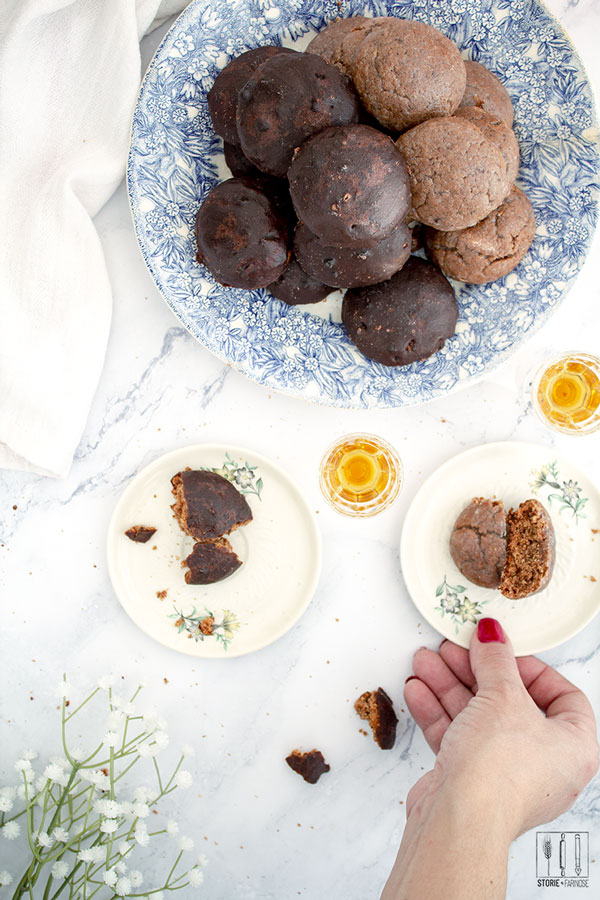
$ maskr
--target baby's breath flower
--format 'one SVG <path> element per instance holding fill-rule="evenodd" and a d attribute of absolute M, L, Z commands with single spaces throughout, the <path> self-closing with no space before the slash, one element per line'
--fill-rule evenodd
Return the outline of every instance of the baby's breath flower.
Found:
<path fill-rule="evenodd" d="M 180 850 L 186 852 L 193 851 L 194 843 L 192 839 L 186 836 L 182 836 L 179 841 L 179 846 Z"/>
<path fill-rule="evenodd" d="M 26 798 L 26 790 L 24 784 L 21 784 L 17 789 L 17 798 L 20 800 L 25 800 Z"/>
<path fill-rule="evenodd" d="M 0 873 L 0 886 L 7 886 L 11 884 L 13 880 L 13 876 L 6 870 L 2 870 Z"/>
<path fill-rule="evenodd" d="M 71 765 L 67 759 L 63 756 L 59 756 L 55 755 L 55 756 L 50 757 L 49 762 L 52 764 L 57 765 L 66 770 L 71 770 Z"/>
<path fill-rule="evenodd" d="M 44 778 L 65 787 L 68 782 L 68 777 L 64 769 L 59 765 L 55 763 L 50 763 L 45 769 L 43 774 Z"/>
<path fill-rule="evenodd" d="M 171 819 L 172 820 L 168 820 L 166 828 L 167 834 L 172 837 L 175 837 L 179 832 L 179 826 L 176 821 Z"/>
<path fill-rule="evenodd" d="M 13 821 L 5 824 L 0 830 L 0 832 L 5 839 L 9 840 L 13 840 L 19 837 L 21 831 L 21 827 L 19 823 Z"/>
<path fill-rule="evenodd" d="M 80 744 L 74 748 L 70 750 L 70 755 L 72 759 L 78 762 L 83 760 L 85 757 L 85 751 L 82 745 Z"/>
<path fill-rule="evenodd" d="M 40 846 L 46 848 L 52 846 L 53 842 L 47 832 L 43 831 L 38 833 L 37 837 L 37 841 Z"/>
<path fill-rule="evenodd" d="M 134 832 L 134 836 L 135 840 L 139 845 L 144 847 L 148 845 L 150 838 L 148 833 L 145 827 L 137 827 Z"/>
<path fill-rule="evenodd" d="M 113 686 L 115 681 L 115 676 L 108 674 L 101 676 L 97 683 L 99 688 L 102 690 L 107 690 Z"/>
<path fill-rule="evenodd" d="M 0 796 L 7 797 L 10 799 L 14 800 L 16 796 L 17 792 L 17 787 L 13 786 L 5 786 L 0 789 Z"/>
<path fill-rule="evenodd" d="M 111 887 L 115 885 L 117 881 L 118 876 L 114 868 L 110 868 L 104 872 L 103 879 L 104 883 Z"/>
<path fill-rule="evenodd" d="M 181 769 L 175 777 L 175 783 L 178 788 L 184 789 L 188 789 L 192 785 L 193 781 L 192 775 L 189 771 Z"/>
<path fill-rule="evenodd" d="M 134 845 L 135 844 L 124 841 L 119 844 L 118 848 L 118 852 L 123 856 L 127 855 Z"/>
<path fill-rule="evenodd" d="M 109 713 L 106 719 L 105 724 L 107 731 L 112 731 L 122 727 L 125 718 L 121 710 L 114 710 Z"/>
<path fill-rule="evenodd" d="M 58 861 L 54 863 L 51 869 L 51 874 L 54 879 L 64 879 L 67 874 L 69 870 L 69 866 L 67 862 L 63 861 Z"/>
<path fill-rule="evenodd" d="M 141 786 L 136 788 L 134 792 L 134 797 L 135 801 L 141 803 L 145 803 L 149 801 L 154 795 L 154 791 L 149 788 L 145 786 Z"/>
<path fill-rule="evenodd" d="M 82 862 L 86 863 L 90 863 L 94 861 L 93 857 L 92 848 L 83 848 L 77 855 L 77 859 Z"/>
<path fill-rule="evenodd" d="M 68 841 L 69 834 L 67 830 L 61 827 L 56 827 L 52 833 L 53 837 L 56 842 L 60 842 L 64 843 Z"/>
<path fill-rule="evenodd" d="M 102 845 L 98 845 L 90 848 L 91 850 L 91 858 L 94 863 L 99 863 L 106 859 L 106 847 Z"/>
<path fill-rule="evenodd" d="M 188 875 L 190 886 L 197 887 L 202 885 L 204 881 L 204 874 L 201 869 L 194 867 L 189 871 Z"/>
<path fill-rule="evenodd" d="M 157 731 L 154 736 L 155 741 L 160 749 L 165 749 L 169 744 L 169 735 L 164 731 Z"/>
<path fill-rule="evenodd" d="M 148 805 L 144 803 L 134 803 L 133 806 L 133 812 L 136 817 L 141 819 L 145 818 L 149 815 L 150 811 Z"/>
<path fill-rule="evenodd" d="M 124 860 L 120 860 L 115 866 L 115 870 L 121 875 L 123 875 L 127 873 L 128 867 Z"/>
<path fill-rule="evenodd" d="M 197 860 L 197 865 L 202 867 L 206 867 L 209 863 L 209 859 L 206 855 L 202 853 L 198 855 Z"/>
<path fill-rule="evenodd" d="M 27 776 L 28 772 L 29 773 L 33 774 L 31 763 L 28 759 L 18 759 L 14 765 L 15 770 L 22 773 Z"/>
<path fill-rule="evenodd" d="M 131 884 L 131 886 L 135 888 L 141 886 L 143 882 L 143 876 L 141 871 L 137 870 L 131 870 L 129 873 L 129 877 Z"/>
<path fill-rule="evenodd" d="M 134 716 L 136 713 L 136 709 L 135 705 L 131 702 L 127 702 L 120 707 L 121 712 L 126 716 Z"/>
<path fill-rule="evenodd" d="M 40 755 L 35 751 L 31 749 L 25 749 L 21 755 L 21 758 L 29 761 L 34 760 Z"/>
<path fill-rule="evenodd" d="M 143 743 L 138 746 L 138 752 L 141 757 L 146 758 L 156 756 L 160 749 L 155 743 Z"/>
<path fill-rule="evenodd" d="M 102 772 L 97 770 L 90 773 L 89 781 L 96 787 L 103 790 L 110 788 L 110 781 L 109 777 Z"/>
<path fill-rule="evenodd" d="M 116 832 L 118 830 L 119 826 L 118 822 L 113 819 L 104 819 L 100 825 L 100 831 L 107 834 L 111 834 Z"/>
<path fill-rule="evenodd" d="M 35 782 L 35 787 L 37 792 L 42 792 L 45 788 L 47 783 L 47 779 L 42 776 L 38 776 Z"/>
<path fill-rule="evenodd" d="M 98 799 L 94 802 L 93 807 L 94 811 L 101 815 L 105 816 L 106 818 L 113 819 L 121 815 L 123 811 L 122 804 L 110 799 Z"/>
<path fill-rule="evenodd" d="M 4 795 L 0 795 L 0 812 L 10 812 L 14 804 L 14 800 L 9 797 L 10 796 Z"/>
<path fill-rule="evenodd" d="M 119 740 L 119 735 L 114 731 L 107 731 L 103 738 L 103 744 L 108 747 L 115 747 Z"/>
<path fill-rule="evenodd" d="M 187 757 L 193 757 L 195 754 L 195 749 L 192 745 L 188 744 L 183 744 L 181 750 L 182 756 Z"/>
<path fill-rule="evenodd" d="M 123 896 L 127 894 L 131 891 L 132 886 L 129 878 L 125 876 L 119 877 L 115 886 L 115 891 L 118 895 Z"/>
<path fill-rule="evenodd" d="M 122 708 L 127 702 L 126 698 L 121 695 L 117 694 L 113 694 L 111 698 L 111 703 L 113 708 L 118 709 Z"/>

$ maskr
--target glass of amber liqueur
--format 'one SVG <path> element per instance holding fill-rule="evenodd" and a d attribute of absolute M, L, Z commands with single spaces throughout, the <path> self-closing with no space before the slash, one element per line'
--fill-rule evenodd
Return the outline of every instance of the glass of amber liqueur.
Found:
<path fill-rule="evenodd" d="M 589 434 L 600 429 L 600 358 L 585 353 L 571 352 L 545 362 L 536 372 L 532 379 L 531 400 L 534 409 L 539 418 L 549 427 L 560 432 L 573 435 Z"/>
<path fill-rule="evenodd" d="M 381 438 L 368 434 L 351 434 L 338 439 L 326 452 L 320 465 L 320 487 L 326 501 L 338 512 L 349 517 L 366 517 L 376 515 L 389 507 L 397 497 L 403 481 L 403 469 L 401 461 L 393 447 Z"/>

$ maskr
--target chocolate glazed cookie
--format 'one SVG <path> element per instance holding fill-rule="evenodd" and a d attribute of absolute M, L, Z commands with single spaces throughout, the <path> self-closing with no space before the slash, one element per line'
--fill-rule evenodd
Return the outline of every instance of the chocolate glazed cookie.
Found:
<path fill-rule="evenodd" d="M 390 235 L 379 242 L 373 248 L 335 247 L 326 244 L 324 240 L 315 235 L 303 223 L 297 226 L 294 238 L 294 252 L 302 268 L 312 276 L 331 287 L 350 288 L 378 283 L 389 278 L 402 267 L 410 256 L 411 248 L 411 235 L 407 225 L 403 221 Z"/>
<path fill-rule="evenodd" d="M 386 237 L 406 219 L 410 204 L 409 178 L 404 158 L 390 138 L 367 125 L 348 125 L 328 129 L 312 137 L 297 152 L 288 173 L 291 197 L 299 220 L 329 245 L 341 247 L 373 247 L 377 242 Z"/>
<path fill-rule="evenodd" d="M 467 283 L 482 284 L 497 280 L 512 271 L 525 256 L 534 238 L 536 225 L 533 209 L 526 195 L 514 185 L 511 192 L 501 205 L 475 226 L 459 231 L 444 232 L 429 228 L 425 232 L 426 252 L 431 259 L 448 276 Z"/>
<path fill-rule="evenodd" d="M 347 291 L 342 306 L 342 320 L 349 337 L 366 357 L 388 366 L 406 365 L 426 358 L 441 349 L 446 339 L 454 334 L 458 311 L 452 287 L 440 271 L 432 264 L 413 256 L 402 269 L 386 282 Z"/>
<path fill-rule="evenodd" d="M 260 65 L 239 93 L 237 127 L 242 149 L 247 158 L 262 171 L 278 177 L 286 176 L 295 151 L 312 135 L 329 127 L 359 121 L 359 100 L 350 80 L 336 68 L 314 54 L 295 53 L 275 56 Z"/>
<path fill-rule="evenodd" d="M 289 233 L 287 221 L 279 208 L 260 188 L 259 183 L 248 177 L 231 178 L 213 187 L 196 215 L 195 231 L 198 248 L 198 261 L 203 263 L 221 284 L 250 290 L 268 285 L 278 278 L 288 263 L 290 252 L 288 247 Z"/>
<path fill-rule="evenodd" d="M 297 52 L 288 48 L 267 45 L 250 50 L 234 58 L 217 76 L 207 95 L 208 107 L 215 132 L 219 135 L 228 143 L 239 146 L 240 142 L 237 130 L 236 118 L 239 92 L 246 83 L 258 66 L 271 57 L 283 53 L 292 54 Z"/>

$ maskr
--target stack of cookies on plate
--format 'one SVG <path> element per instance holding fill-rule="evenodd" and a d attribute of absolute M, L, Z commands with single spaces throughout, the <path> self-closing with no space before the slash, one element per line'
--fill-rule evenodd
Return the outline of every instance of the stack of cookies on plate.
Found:
<path fill-rule="evenodd" d="M 512 106 L 506 90 L 493 74 L 476 62 L 464 62 L 457 47 L 436 29 L 422 23 L 388 17 L 355 17 L 333 21 L 310 42 L 305 53 L 272 46 L 256 48 L 236 58 L 218 75 L 207 99 L 215 131 L 225 139 L 225 157 L 234 177 L 211 189 L 195 219 L 199 258 L 222 284 L 251 290 L 263 287 L 288 304 L 317 303 L 335 288 L 346 289 L 341 316 L 349 336 L 364 355 L 388 366 L 406 365 L 434 354 L 454 332 L 458 314 L 453 288 L 445 276 L 472 283 L 484 283 L 502 277 L 521 261 L 533 239 L 536 224 L 528 199 L 514 184 L 519 164 L 519 148 L 512 130 Z M 431 262 L 410 255 L 423 245 Z"/>

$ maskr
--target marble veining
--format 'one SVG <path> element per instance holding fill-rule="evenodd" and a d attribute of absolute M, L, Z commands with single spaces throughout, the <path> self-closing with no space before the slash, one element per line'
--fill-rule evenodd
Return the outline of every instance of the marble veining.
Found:
<path fill-rule="evenodd" d="M 421 645 L 436 647 L 440 637 L 424 623 L 407 596 L 399 568 L 398 545 L 403 516 L 420 483 L 441 463 L 462 450 L 485 441 L 520 440 L 546 443 L 594 478 L 600 453 L 600 434 L 580 439 L 552 434 L 523 409 L 521 390 L 525 375 L 540 357 L 568 348 L 599 352 L 600 237 L 567 300 L 537 335 L 484 381 L 423 406 L 398 410 L 333 410 L 279 395 L 250 382 L 204 350 L 179 325 L 158 294 L 139 256 L 123 185 L 96 219 L 115 294 L 113 321 L 105 368 L 71 472 L 61 481 L 15 472 L 0 473 L 0 596 L 2 600 L 0 783 L 13 780 L 12 762 L 26 745 L 52 755 L 60 745 L 54 687 L 64 671 L 80 690 L 110 670 L 133 686 L 145 681 L 146 706 L 154 706 L 168 719 L 173 756 L 181 742 L 195 745 L 194 784 L 180 809 L 169 808 L 210 860 L 203 892 L 211 900 L 356 900 L 377 899 L 401 839 L 407 790 L 431 765 L 433 757 L 403 706 L 402 689 L 414 650 Z M 259 653 L 238 659 L 199 661 L 166 650 L 138 631 L 118 605 L 107 576 L 104 542 L 110 514 L 122 489 L 139 469 L 162 453 L 187 444 L 216 441 L 247 445 L 291 472 L 317 515 L 323 537 L 323 572 L 315 598 L 298 624 L 279 641 Z M 406 472 L 401 496 L 388 512 L 371 521 L 347 521 L 328 508 L 319 495 L 317 473 L 320 456 L 332 440 L 345 432 L 364 430 L 382 435 L 399 450 Z M 585 690 L 600 711 L 600 624 L 598 619 L 573 639 L 543 656 Z M 597 92 L 600 85 L 600 61 L 596 49 L 600 9 L 595 0 L 554 0 L 548 5 L 562 20 L 582 55 Z M 398 740 L 393 751 L 380 751 L 363 728 L 352 707 L 360 692 L 382 685 L 391 696 L 399 716 Z M 508 900 L 549 898 L 549 890 L 535 887 L 535 834 L 526 834 L 512 845 L 509 863 Z M 595 860 L 600 842 L 600 781 L 598 777 L 551 830 L 588 830 Z M 283 762 L 295 746 L 321 748 L 332 769 L 316 787 L 305 785 Z M 0 867 L 19 872 L 13 846 L 0 841 Z M 599 861 L 591 864 L 589 898 L 600 895 Z M 161 861 L 159 853 L 144 868 L 146 886 Z M 146 62 L 160 36 L 156 33 L 143 44 Z M 572 892 L 554 889 L 551 898 L 571 897 Z"/>

